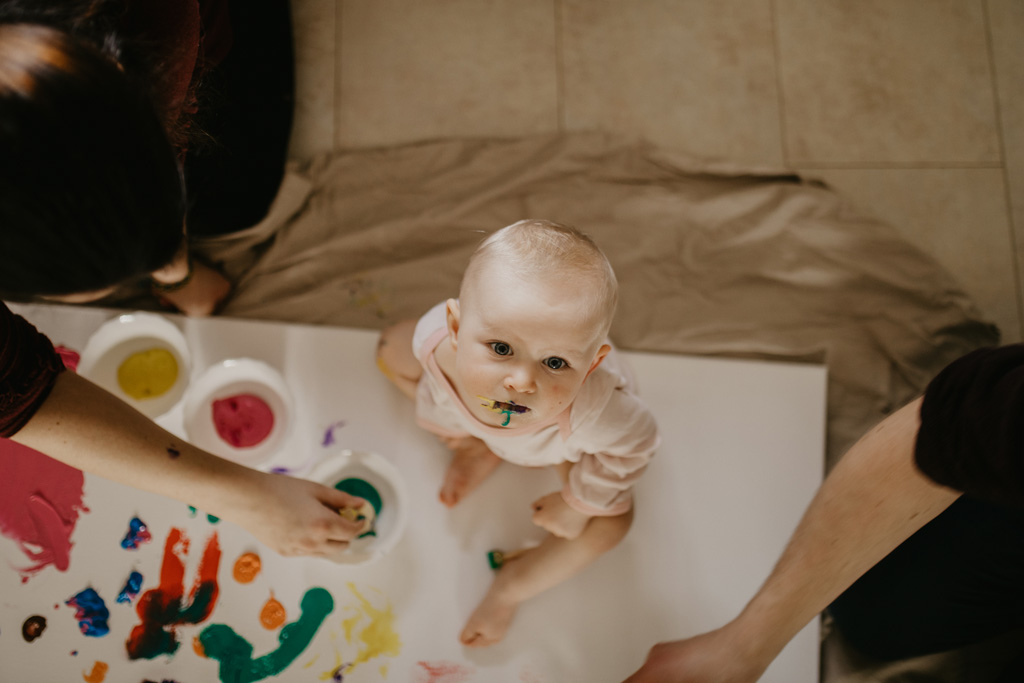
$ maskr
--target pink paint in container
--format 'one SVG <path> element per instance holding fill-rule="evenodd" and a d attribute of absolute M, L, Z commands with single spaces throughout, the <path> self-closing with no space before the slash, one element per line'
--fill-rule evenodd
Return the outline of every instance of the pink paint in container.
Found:
<path fill-rule="evenodd" d="M 290 392 L 281 374 L 267 363 L 253 359 L 241 358 L 223 361 L 210 367 L 192 383 L 185 397 L 183 416 L 185 431 L 190 441 L 201 448 L 248 466 L 257 467 L 266 465 L 280 450 L 290 430 L 292 421 L 293 403 Z"/>

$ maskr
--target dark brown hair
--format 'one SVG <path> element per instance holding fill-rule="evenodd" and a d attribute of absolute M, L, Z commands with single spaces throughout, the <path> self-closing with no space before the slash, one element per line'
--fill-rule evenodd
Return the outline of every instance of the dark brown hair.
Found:
<path fill-rule="evenodd" d="M 42 294 L 65 294 L 106 288 L 168 264 L 182 241 L 185 205 L 177 157 L 149 96 L 133 83 L 117 61 L 91 41 L 52 27 L 26 23 L 0 24 L 0 296 L 19 299 Z"/>

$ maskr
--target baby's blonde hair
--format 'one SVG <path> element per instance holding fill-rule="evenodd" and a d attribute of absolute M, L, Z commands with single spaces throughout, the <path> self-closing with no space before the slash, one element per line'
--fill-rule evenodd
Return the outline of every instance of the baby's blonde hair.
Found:
<path fill-rule="evenodd" d="M 497 264 L 511 274 L 527 281 L 540 280 L 556 276 L 570 280 L 571 286 L 577 286 L 587 319 L 598 324 L 599 342 L 604 340 L 611 326 L 617 302 L 617 281 L 613 270 L 605 255 L 591 238 L 574 227 L 542 219 L 525 219 L 505 227 L 491 234 L 477 247 L 464 274 L 462 299 L 468 282 L 479 282 L 485 268 Z"/>

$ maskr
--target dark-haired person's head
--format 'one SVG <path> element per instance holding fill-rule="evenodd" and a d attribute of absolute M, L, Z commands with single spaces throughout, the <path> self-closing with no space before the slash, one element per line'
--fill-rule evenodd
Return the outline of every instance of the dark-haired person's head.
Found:
<path fill-rule="evenodd" d="M 11 299 L 101 292 L 159 269 L 171 261 L 182 243 L 185 206 L 177 157 L 150 99 L 129 81 L 117 63 L 92 45 L 58 30 L 27 23 L 0 24 L 0 297 Z"/>

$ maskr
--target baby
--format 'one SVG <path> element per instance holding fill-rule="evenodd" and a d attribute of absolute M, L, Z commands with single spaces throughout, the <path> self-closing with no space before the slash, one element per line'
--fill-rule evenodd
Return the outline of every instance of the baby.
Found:
<path fill-rule="evenodd" d="M 520 603 L 575 575 L 622 539 L 632 523 L 632 488 L 660 443 L 654 419 L 634 392 L 632 377 L 606 338 L 613 318 L 618 286 L 611 266 L 596 245 L 578 230 L 543 220 L 524 220 L 499 230 L 483 241 L 472 257 L 462 280 L 459 299 L 438 304 L 418 321 L 404 321 L 384 331 L 378 349 L 378 365 L 387 377 L 416 402 L 417 423 L 439 436 L 454 453 L 440 492 L 441 501 L 450 508 L 478 486 L 503 459 L 522 466 L 554 466 L 565 486 L 531 503 L 534 523 L 550 532 L 538 547 L 507 555 L 489 590 L 464 627 L 459 640 L 470 646 L 486 646 L 501 640 Z"/>

